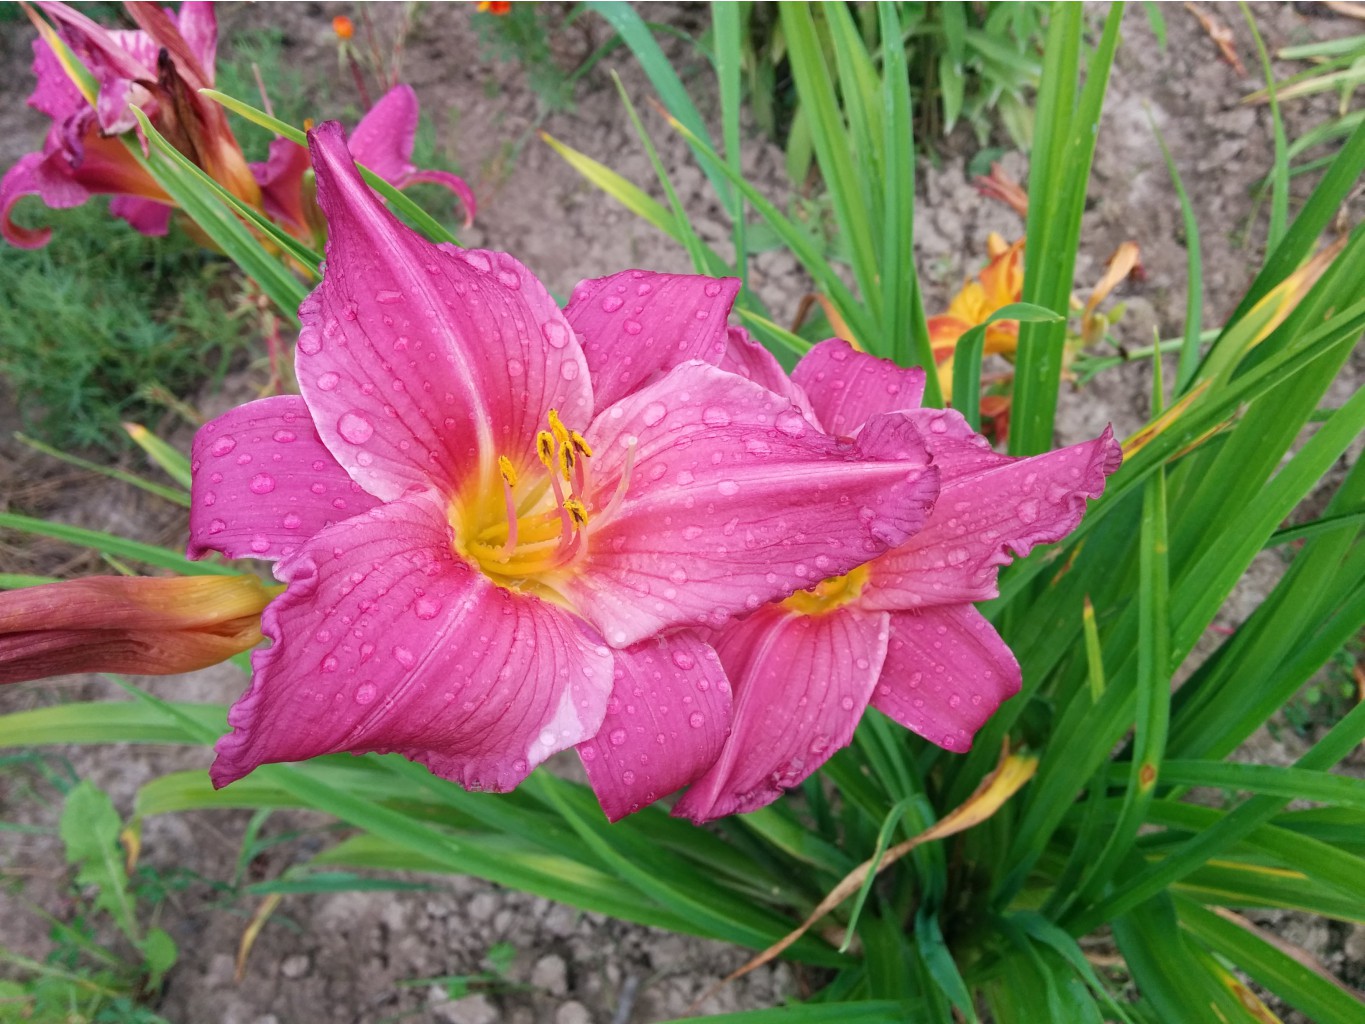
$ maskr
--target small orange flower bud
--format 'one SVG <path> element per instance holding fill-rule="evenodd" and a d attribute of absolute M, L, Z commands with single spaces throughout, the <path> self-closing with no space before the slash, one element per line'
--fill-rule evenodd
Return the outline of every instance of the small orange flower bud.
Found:
<path fill-rule="evenodd" d="M 477 11 L 490 13 L 499 16 L 507 15 L 510 11 L 512 6 L 511 0 L 481 0 L 477 6 Z"/>
<path fill-rule="evenodd" d="M 213 665 L 252 647 L 261 640 L 260 614 L 278 588 L 268 588 L 253 576 L 210 576 L 161 578 L 95 577 L 49 584 L 0 593 L 0 684 L 80 672 L 122 672 L 159 675 L 186 672 Z"/>
<path fill-rule="evenodd" d="M 351 39 L 354 35 L 354 24 L 351 18 L 344 15 L 339 15 L 333 18 L 332 23 L 333 31 L 340 40 L 347 41 Z"/>

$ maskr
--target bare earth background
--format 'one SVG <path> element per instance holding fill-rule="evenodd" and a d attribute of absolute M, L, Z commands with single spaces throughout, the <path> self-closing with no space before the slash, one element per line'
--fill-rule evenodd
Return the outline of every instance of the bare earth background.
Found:
<path fill-rule="evenodd" d="M 623 924 L 470 879 L 435 880 L 428 891 L 287 897 L 261 933 L 239 984 L 233 980 L 233 958 L 253 902 L 225 902 L 212 883 L 229 880 L 238 857 L 247 812 L 161 816 L 145 823 L 142 863 L 198 879 L 168 902 L 161 921 L 181 948 L 158 1012 L 176 1024 L 310 1024 L 402 1020 L 471 1024 L 640 1024 L 679 1016 L 710 984 L 746 960 L 747 951 Z M 1133 238 L 1141 247 L 1146 280 L 1122 286 L 1129 313 L 1115 333 L 1134 347 L 1182 330 L 1186 258 L 1179 209 L 1149 123 L 1159 125 L 1185 178 L 1201 226 L 1206 282 L 1205 324 L 1221 323 L 1247 284 L 1258 261 L 1250 188 L 1271 165 L 1268 112 L 1237 103 L 1259 83 L 1236 75 L 1184 8 L 1164 4 L 1170 39 L 1161 49 L 1139 8 L 1129 10 L 1099 140 L 1076 282 L 1087 290 L 1119 242 Z M 538 104 L 521 71 L 482 56 L 465 3 L 422 7 L 404 59 L 403 72 L 480 198 L 480 218 L 462 242 L 512 251 L 562 297 L 580 280 L 629 267 L 689 271 L 684 253 L 598 193 L 531 134 Z M 9 440 L 18 419 L 0 381 L 0 507 L 183 547 L 185 518 L 144 495 L 48 461 Z M 988 231 L 1016 238 L 1023 228 L 1014 213 L 978 197 L 963 171 L 976 142 L 961 130 L 922 175 L 915 239 L 932 312 L 981 264 Z M 0 833 L 0 943 L 34 956 L 45 952 L 47 925 L 31 908 L 69 912 L 57 838 Z M 605 70 L 616 67 L 637 103 L 651 92 L 620 49 L 582 82 L 576 110 L 547 119 L 546 130 L 645 186 L 653 178 Z M 220 4 L 222 36 L 271 24 L 285 31 L 289 66 L 304 69 L 337 109 L 354 101 L 353 86 L 338 70 L 330 19 L 345 8 L 329 4 L 253 5 Z M 1093 436 L 1109 421 L 1123 437 L 1145 420 L 1150 368 L 1135 363 L 1063 396 L 1059 442 Z M 63 750 L 77 774 L 107 790 L 126 814 L 138 785 L 166 771 L 208 767 L 205 749 L 108 748 Z M 21 105 L 29 90 L 29 26 L 0 24 L 0 166 L 39 143 L 45 121 Z M 1365 928 L 1263 913 L 1287 939 L 1303 944 L 1349 984 L 1365 986 Z M 1359 31 L 1314 4 L 1259 4 L 1254 11 L 1270 48 Z M 708 241 L 729 233 L 701 175 L 659 118 L 645 113 L 680 192 Z M 819 982 L 785 965 L 757 971 L 702 1004 L 703 1012 L 769 1007 Z M 272 878 L 329 841 L 321 816 L 281 813 L 266 823 L 265 835 L 299 834 L 249 864 L 248 881 Z M 0 771 L 0 819 L 53 825 L 60 809 L 53 790 L 30 772 Z M 51 544 L 0 534 L 0 572 L 98 572 L 97 564 Z M 0 693 L 0 713 L 76 699 L 118 699 L 113 685 L 89 678 L 11 687 Z M 786 254 L 764 254 L 754 261 L 754 283 L 779 316 L 791 316 L 808 285 Z M 174 699 L 231 701 L 245 685 L 234 668 L 222 667 L 188 677 L 150 681 L 152 691 Z M 485 972 L 499 948 L 513 952 L 505 986 L 459 999 L 420 979 Z M 779 150 L 750 138 L 744 163 L 753 181 L 775 199 L 788 194 Z M 1225 626 L 1241 622 L 1280 573 L 1278 558 L 1266 557 L 1253 568 L 1251 584 L 1222 613 Z M 709 19 L 703 5 L 654 4 L 648 16 L 698 35 Z M 554 43 L 569 65 L 607 37 L 604 24 L 587 21 Z M 704 113 L 715 109 L 712 80 L 695 56 L 669 40 Z M 1286 731 L 1284 745 L 1263 735 L 1244 756 L 1283 763 L 1297 755 L 1299 740 Z M 254 396 L 244 375 L 232 394 L 202 397 L 206 416 Z M 1255 51 L 1235 9 L 1223 8 L 1245 64 L 1256 67 Z M 1291 107 L 1290 138 L 1316 111 Z M 1357 351 L 1350 382 L 1341 382 L 1342 398 L 1359 383 L 1363 363 Z M 1027 161 L 1014 154 L 1005 163 L 1020 178 Z"/>

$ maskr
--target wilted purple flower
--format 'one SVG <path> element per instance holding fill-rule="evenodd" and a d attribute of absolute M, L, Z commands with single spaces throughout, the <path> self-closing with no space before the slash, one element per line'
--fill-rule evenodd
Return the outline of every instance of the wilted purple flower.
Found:
<path fill-rule="evenodd" d="M 728 625 L 711 639 L 734 688 L 733 727 L 719 759 L 676 805 L 675 813 L 699 822 L 764 806 L 807 777 L 850 739 L 868 704 L 934 743 L 953 751 L 967 751 L 978 728 L 1021 684 L 1019 667 L 1007 645 L 972 604 L 995 597 L 999 567 L 1043 544 L 1058 541 L 1080 524 L 1087 498 L 1097 497 L 1122 457 L 1109 429 L 1096 439 L 1028 459 L 999 455 L 953 410 L 921 409 L 925 374 L 853 350 L 844 340 L 821 342 L 802 359 L 789 382 L 761 369 L 771 357 L 737 333 L 729 360 L 785 393 L 805 392 L 813 420 L 835 434 L 862 437 L 890 419 L 914 425 L 940 474 L 941 492 L 924 527 L 883 556 Z"/>
<path fill-rule="evenodd" d="M 17 247 L 36 248 L 46 244 L 51 231 L 25 229 L 11 219 L 12 206 L 25 195 L 37 195 L 48 207 L 59 209 L 81 205 L 93 194 L 112 194 L 111 211 L 145 235 L 165 234 L 172 209 L 171 200 L 117 136 L 137 127 L 132 108 L 137 105 L 172 144 L 223 186 L 248 203 L 259 206 L 260 193 L 221 108 L 198 94 L 199 89 L 213 86 L 217 23 L 211 3 L 188 0 L 176 15 L 148 3 L 125 4 L 139 30 L 108 30 L 62 3 L 50 2 L 36 4 L 57 26 L 57 34 L 95 78 L 99 92 L 89 100 L 71 79 L 54 49 L 50 27 L 34 43 L 33 71 L 38 82 L 28 104 L 53 119 L 42 151 L 25 155 L 0 178 L 0 234 Z"/>
<path fill-rule="evenodd" d="M 338 124 L 311 133 L 311 152 L 329 235 L 323 281 L 304 304 L 296 365 L 302 396 L 267 399 L 238 408 L 204 427 L 195 440 L 191 552 L 272 558 L 287 591 L 265 611 L 262 628 L 274 645 L 255 655 L 253 685 L 229 716 L 234 732 L 220 741 L 212 779 L 225 785 L 261 764 L 340 751 L 396 751 L 469 788 L 508 790 L 551 753 L 576 745 L 607 815 L 615 819 L 687 783 L 715 759 L 729 726 L 730 688 L 714 653 L 689 626 L 711 627 L 862 563 L 902 541 L 921 525 L 938 485 L 911 424 L 899 417 L 875 417 L 857 443 L 821 434 L 786 398 L 714 365 L 726 353 L 726 319 L 739 282 L 633 271 L 582 283 L 562 313 L 536 279 L 510 255 L 430 244 L 397 221 L 360 179 Z"/>

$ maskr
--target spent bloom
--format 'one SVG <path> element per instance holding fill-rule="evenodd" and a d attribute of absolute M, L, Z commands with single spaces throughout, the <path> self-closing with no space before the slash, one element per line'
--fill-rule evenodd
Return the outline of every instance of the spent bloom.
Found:
<path fill-rule="evenodd" d="M 207 575 L 169 578 L 95 577 L 42 585 L 0 593 L 0 684 L 77 672 L 123 672 L 141 674 L 176 674 L 210 666 L 251 648 L 261 641 L 260 614 L 273 592 L 253 576 Z"/>
<path fill-rule="evenodd" d="M 197 92 L 213 85 L 217 32 L 213 4 L 188 0 L 176 14 L 146 2 L 125 5 L 138 30 L 108 30 L 62 3 L 37 3 L 57 28 L 40 23 L 40 38 L 34 41 L 33 70 L 38 84 L 27 103 L 53 120 L 41 151 L 23 156 L 0 180 L 0 233 L 13 245 L 34 249 L 46 244 L 51 231 L 25 229 L 11 219 L 12 208 L 21 197 L 34 194 L 52 209 L 80 206 L 93 194 L 112 194 L 111 211 L 145 235 L 165 234 L 172 210 L 171 201 L 118 136 L 137 127 L 132 108 L 138 106 L 173 145 L 241 200 L 259 206 L 259 190 L 221 108 Z M 62 42 L 93 76 L 97 91 L 87 97 L 76 84 L 58 55 Z"/>
<path fill-rule="evenodd" d="M 211 776 L 223 786 L 262 764 L 341 751 L 396 751 L 471 789 L 510 790 L 548 755 L 575 745 L 607 814 L 615 819 L 691 781 L 716 758 L 729 726 L 730 687 L 713 651 L 697 632 L 859 566 L 918 530 L 937 492 L 937 477 L 914 430 L 902 417 L 872 417 L 857 442 L 823 434 L 785 397 L 722 367 L 735 281 L 632 271 L 582 283 L 563 312 L 529 271 L 506 254 L 431 244 L 397 221 L 360 179 L 338 124 L 327 123 L 309 136 L 328 239 L 323 281 L 302 306 L 296 367 L 302 394 L 250 402 L 205 426 L 194 441 L 191 552 L 270 558 L 287 590 L 265 610 L 261 628 L 272 644 L 255 654 L 252 687 L 232 710 Z"/>
<path fill-rule="evenodd" d="M 998 569 L 1036 546 L 1060 540 L 1080 523 L 1087 499 L 1099 496 L 1121 456 L 1109 429 L 1093 440 L 1027 459 L 999 455 L 955 411 L 919 408 L 925 377 L 832 340 L 817 345 L 800 361 L 784 391 L 803 391 L 815 425 L 859 438 L 897 419 L 917 429 L 940 476 L 941 491 L 924 528 L 878 558 L 727 625 L 710 638 L 734 687 L 733 726 L 719 759 L 676 805 L 675 813 L 700 821 L 761 807 L 807 777 L 850 739 L 868 704 L 948 751 L 965 751 L 988 716 L 1021 686 L 1019 667 L 1008 647 L 973 604 L 996 596 Z M 753 356 L 753 344 L 737 337 L 732 344 Z"/>

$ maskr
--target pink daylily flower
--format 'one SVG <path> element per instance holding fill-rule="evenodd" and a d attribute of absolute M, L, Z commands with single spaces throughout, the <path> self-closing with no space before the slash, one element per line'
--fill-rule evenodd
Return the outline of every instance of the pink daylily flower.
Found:
<path fill-rule="evenodd" d="M 476 213 L 475 197 L 466 182 L 458 176 L 444 171 L 418 169 L 411 160 L 420 112 L 417 96 L 410 85 L 400 84 L 389 90 L 362 118 L 351 133 L 347 145 L 355 161 L 373 171 L 397 189 L 424 182 L 445 186 L 459 198 L 464 210 L 464 227 L 469 228 Z M 312 189 L 306 187 L 306 173 L 312 166 L 307 149 L 285 138 L 272 141 L 267 162 L 250 165 L 261 188 L 264 207 L 269 216 L 293 235 L 307 241 L 323 234 Z"/>
<path fill-rule="evenodd" d="M 177 15 L 145 3 L 128 3 L 126 7 L 140 28 L 134 31 L 108 30 L 60 2 L 37 3 L 56 25 L 59 36 L 94 76 L 99 86 L 93 104 L 78 90 L 45 37 L 35 40 L 33 70 L 38 83 L 28 103 L 53 120 L 42 150 L 25 155 L 0 178 L 0 235 L 16 246 L 35 249 L 48 243 L 50 229 L 26 229 L 12 220 L 12 207 L 25 195 L 36 195 L 52 209 L 82 205 L 92 194 L 112 194 L 111 211 L 146 235 L 165 235 L 173 207 L 169 198 L 116 136 L 137 127 L 131 108 L 138 105 L 164 135 L 217 181 L 246 202 L 260 206 L 260 193 L 221 108 L 197 95 L 199 89 L 213 85 L 217 24 L 211 3 L 188 0 Z"/>
<path fill-rule="evenodd" d="M 948 751 L 967 751 L 976 732 L 1001 703 L 1020 690 L 1020 669 L 1007 645 L 973 605 L 996 596 L 998 569 L 1038 545 L 1059 541 L 1079 524 L 1088 498 L 1098 497 L 1122 458 L 1110 429 L 1094 440 L 1026 459 L 999 455 L 954 410 L 920 409 L 925 373 L 857 352 L 842 340 L 818 344 L 799 363 L 786 387 L 806 392 L 814 424 L 861 439 L 890 419 L 915 425 L 940 475 L 941 492 L 924 528 L 873 561 L 734 622 L 711 638 L 734 689 L 733 726 L 720 757 L 677 803 L 673 813 L 700 822 L 764 806 L 803 780 L 849 741 L 868 704 Z M 736 337 L 737 359 L 762 359 L 751 342 Z"/>
<path fill-rule="evenodd" d="M 302 394 L 250 402 L 205 426 L 195 440 L 191 552 L 270 558 L 287 590 L 265 610 L 261 629 L 274 643 L 254 656 L 253 685 L 232 710 L 211 776 L 220 787 L 267 763 L 342 751 L 397 751 L 468 788 L 508 791 L 550 754 L 576 746 L 607 816 L 618 818 L 688 783 L 717 758 L 729 726 L 730 688 L 721 664 L 698 632 L 867 562 L 921 527 L 939 487 L 915 428 L 901 417 L 874 417 L 857 442 L 822 434 L 785 398 L 724 368 L 728 316 L 739 282 L 632 271 L 582 283 L 563 312 L 529 271 L 507 254 L 431 244 L 400 223 L 360 179 L 338 124 L 328 122 L 309 136 L 328 237 L 324 279 L 303 305 L 296 366 Z"/>

